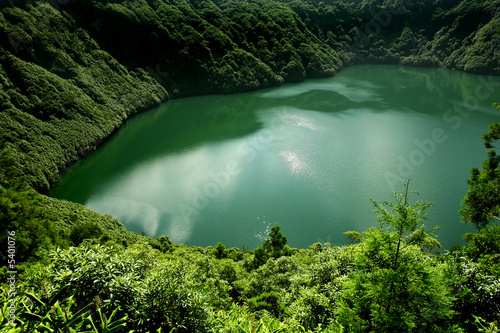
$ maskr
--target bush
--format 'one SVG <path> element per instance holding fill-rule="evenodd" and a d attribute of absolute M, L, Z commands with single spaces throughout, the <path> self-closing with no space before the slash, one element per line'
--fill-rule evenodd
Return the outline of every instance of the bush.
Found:
<path fill-rule="evenodd" d="M 149 241 L 149 244 L 154 248 L 158 250 L 163 253 L 167 253 L 168 251 L 172 249 L 173 244 L 171 241 L 168 236 L 161 236 L 157 239 L 153 239 Z"/>
<path fill-rule="evenodd" d="M 271 292 L 264 293 L 260 295 L 247 300 L 247 305 L 251 311 L 255 312 L 265 310 L 272 314 L 277 318 L 281 318 L 286 311 L 284 305 L 278 303 L 279 296 L 278 298 L 278 293 L 274 291 L 269 291 Z"/>
<path fill-rule="evenodd" d="M 480 317 L 490 322 L 496 321 L 500 323 L 500 277 L 490 275 L 488 271 L 480 264 L 474 262 L 469 258 L 461 256 L 458 252 L 448 258 L 448 268 L 445 272 L 449 285 L 449 289 L 453 290 L 455 298 L 452 309 L 456 312 L 455 317 L 457 321 L 465 324 L 465 328 L 469 330 L 473 329 L 474 316 Z"/>
<path fill-rule="evenodd" d="M 104 235 L 104 231 L 98 224 L 91 222 L 87 222 L 87 223 L 76 225 L 71 228 L 69 237 L 73 244 L 77 246 L 81 244 L 83 240 L 88 239 L 98 239 Z"/>
<path fill-rule="evenodd" d="M 140 325 L 137 332 L 153 332 L 160 328 L 164 331 L 168 332 L 173 329 L 177 332 L 205 332 L 208 330 L 207 323 L 209 315 L 207 305 L 208 298 L 202 291 L 202 286 L 196 282 L 193 276 L 188 275 L 192 271 L 182 264 L 167 262 L 154 269 L 148 276 L 145 282 L 145 291 L 137 305 L 136 311 Z"/>

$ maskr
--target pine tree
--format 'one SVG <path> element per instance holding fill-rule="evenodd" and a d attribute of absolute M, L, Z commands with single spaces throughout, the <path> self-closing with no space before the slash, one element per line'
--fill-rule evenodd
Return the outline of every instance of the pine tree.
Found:
<path fill-rule="evenodd" d="M 374 211 L 378 214 L 379 226 L 366 230 L 358 248 L 359 253 L 356 257 L 356 270 L 345 284 L 337 312 L 340 322 L 353 332 L 370 330 L 390 332 L 409 332 L 421 329 L 426 329 L 434 325 L 442 325 L 442 321 L 451 315 L 451 297 L 445 285 L 442 268 L 435 258 L 424 251 L 423 244 L 427 244 L 433 237 L 424 230 L 423 221 L 426 217 L 425 210 L 433 204 L 422 200 L 412 205 L 407 197 L 413 192 L 408 191 L 409 180 L 405 191 L 394 193 L 395 203 L 385 201 L 380 203 L 372 200 Z M 435 241 L 435 247 L 439 244 Z"/>

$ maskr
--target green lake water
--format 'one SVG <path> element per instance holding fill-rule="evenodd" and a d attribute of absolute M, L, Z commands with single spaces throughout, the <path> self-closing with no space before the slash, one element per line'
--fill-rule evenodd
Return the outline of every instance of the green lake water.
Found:
<path fill-rule="evenodd" d="M 412 176 L 410 189 L 420 192 L 410 200 L 426 200 L 436 203 L 429 211 L 428 227 L 439 226 L 439 240 L 445 248 L 462 241 L 462 233 L 474 231 L 474 227 L 460 223 L 459 208 L 467 189 L 466 181 L 471 167 L 478 167 L 487 156 L 481 137 L 491 123 L 500 118 L 492 103 L 500 100 L 500 77 L 472 75 L 450 70 L 405 68 L 397 66 L 364 65 L 344 69 L 333 78 L 312 80 L 271 89 L 225 96 L 215 95 L 173 100 L 131 119 L 98 150 L 66 171 L 51 192 L 51 196 L 81 203 L 93 210 L 116 217 L 130 230 L 154 236 L 168 235 L 172 241 L 201 246 L 216 245 L 219 241 L 228 246 L 255 248 L 263 242 L 271 226 L 279 223 L 291 246 L 304 248 L 316 242 L 329 242 L 333 245 L 346 244 L 346 239 L 342 232 L 350 230 L 363 231 L 378 224 L 368 199 L 390 200 L 393 190 L 402 190 L 406 180 Z"/>

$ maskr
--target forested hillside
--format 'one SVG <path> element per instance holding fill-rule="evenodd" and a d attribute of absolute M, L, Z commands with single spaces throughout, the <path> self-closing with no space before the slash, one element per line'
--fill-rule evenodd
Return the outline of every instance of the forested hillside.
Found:
<path fill-rule="evenodd" d="M 225 248 L 222 244 L 205 250 L 172 244 L 166 236 L 154 239 L 126 231 L 117 220 L 90 211 L 83 206 L 45 196 L 66 168 L 88 154 L 117 130 L 128 118 L 170 99 L 202 94 L 235 93 L 302 81 L 308 77 L 330 77 L 346 66 L 368 63 L 450 68 L 478 74 L 500 74 L 500 0 L 324 0 L 52 0 L 40 1 L 3 0 L 0 4 L 0 238 L 3 245 L 14 235 L 17 243 L 16 266 L 23 281 L 16 297 L 18 332 L 24 327 L 29 331 L 118 331 L 122 329 L 150 332 L 158 330 L 181 332 L 314 332 L 405 331 L 456 332 L 498 328 L 500 298 L 498 225 L 491 225 L 499 216 L 498 192 L 499 160 L 491 150 L 482 170 L 474 169 L 463 213 L 465 222 L 477 224 L 479 232 L 465 236 L 469 245 L 446 257 L 430 254 L 440 245 L 421 225 L 426 205 L 399 203 L 414 219 L 410 226 L 397 209 L 381 219 L 381 225 L 362 234 L 348 233 L 353 245 L 337 248 L 318 243 L 306 250 L 290 249 L 278 228 L 273 229 L 267 241 L 254 251 Z M 4 305 L 0 314 L 0 331 L 8 324 L 9 283 L 2 290 Z M 490 150 L 499 139 L 497 124 L 485 137 Z M 9 275 L 5 266 L 0 273 L 3 284 Z M 5 250 L 1 253 L 2 261 L 13 260 Z"/>

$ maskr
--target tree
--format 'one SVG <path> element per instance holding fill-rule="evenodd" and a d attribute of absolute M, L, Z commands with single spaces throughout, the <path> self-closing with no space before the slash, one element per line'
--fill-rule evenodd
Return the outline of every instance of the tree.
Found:
<path fill-rule="evenodd" d="M 104 230 L 96 223 L 91 222 L 87 222 L 87 223 L 76 225 L 71 228 L 69 237 L 73 244 L 77 246 L 85 239 L 98 239 L 104 234 Z"/>
<path fill-rule="evenodd" d="M 291 251 L 287 245 L 287 238 L 280 231 L 281 227 L 278 225 L 274 225 L 271 229 L 268 235 L 269 236 L 264 242 L 262 246 L 257 247 L 254 251 L 254 258 L 249 266 L 254 269 L 266 263 L 269 258 L 273 258 L 276 259 L 282 256 L 290 255 Z"/>
<path fill-rule="evenodd" d="M 426 219 L 426 210 L 434 204 L 424 201 L 418 201 L 412 206 L 408 201 L 408 194 L 417 192 L 413 191 L 409 192 L 409 184 L 411 179 L 409 179 L 405 185 L 405 192 L 398 192 L 394 193 L 394 198 L 396 199 L 396 203 L 385 201 L 378 203 L 374 200 L 370 200 L 374 208 L 373 212 L 378 214 L 377 217 L 379 221 L 379 228 L 384 230 L 384 225 L 388 225 L 396 231 L 397 244 L 394 256 L 393 267 L 397 267 L 399 254 L 403 242 L 410 243 L 415 238 L 415 234 L 422 234 L 423 220 Z M 412 235 L 406 235 L 411 231 Z M 424 229 L 424 236 L 427 236 Z M 423 237 L 417 237 L 419 240 Z"/>
<path fill-rule="evenodd" d="M 496 266 L 497 269 L 496 276 L 492 274 L 495 267 L 489 264 L 488 255 L 481 258 L 479 263 L 475 262 L 474 253 L 474 244 L 469 244 L 469 249 L 466 249 L 468 256 L 464 256 L 459 252 L 447 256 L 447 266 L 445 273 L 448 283 L 456 298 L 453 303 L 454 317 L 454 321 L 462 323 L 463 328 L 468 332 L 475 332 L 477 328 L 475 324 L 475 318 L 479 317 L 490 322 L 500 322 L 500 282 L 498 276 L 500 264 Z M 492 227 L 487 227 L 482 229 L 479 234 L 483 235 L 483 232 Z M 477 330 L 480 332 L 499 332 L 492 330 Z M 474 243 L 479 240 L 473 240 Z"/>
<path fill-rule="evenodd" d="M 379 203 L 371 200 L 380 225 L 364 232 L 355 261 L 356 270 L 346 283 L 336 311 L 341 324 L 346 326 L 349 331 L 362 331 L 369 330 L 393 332 L 400 331 L 407 332 L 418 329 L 424 329 L 439 324 L 451 314 L 451 303 L 452 299 L 446 286 L 440 265 L 431 255 L 424 252 L 419 241 L 423 237 L 415 237 L 415 233 L 422 233 L 432 238 L 423 228 L 423 221 L 426 217 L 425 210 L 433 205 L 425 201 L 417 201 L 414 205 L 409 202 L 408 195 L 416 192 L 408 191 L 409 181 L 404 192 L 394 193 L 395 203 L 384 201 Z"/>
<path fill-rule="evenodd" d="M 215 247 L 214 253 L 216 258 L 219 259 L 227 258 L 228 254 L 228 251 L 226 247 L 223 243 L 219 242 Z"/>
<path fill-rule="evenodd" d="M 278 258 L 283 255 L 287 255 L 287 247 L 286 249 L 287 240 L 286 236 L 283 235 L 280 230 L 282 228 L 278 225 L 274 225 L 269 233 L 269 238 L 266 239 L 263 245 L 264 250 L 267 252 L 270 257 L 274 258 Z"/>
<path fill-rule="evenodd" d="M 150 245 L 154 248 L 164 253 L 168 252 L 172 247 L 173 243 L 171 241 L 168 236 L 163 235 L 156 239 L 152 239 L 149 241 L 149 245 Z"/>
<path fill-rule="evenodd" d="M 464 239 L 467 243 L 465 250 L 469 258 L 481 264 L 484 269 L 492 275 L 500 276 L 500 225 L 488 225 L 480 230 L 478 233 L 468 233 L 463 236 Z"/>
<path fill-rule="evenodd" d="M 343 233 L 347 238 L 349 240 L 349 244 L 356 244 L 360 242 L 363 236 L 362 234 L 356 231 L 347 231 Z"/>
<path fill-rule="evenodd" d="M 483 162 L 481 170 L 474 168 L 471 171 L 471 176 L 467 182 L 470 186 L 468 191 L 462 202 L 463 208 L 460 212 L 462 216 L 462 221 L 466 223 L 472 223 L 479 229 L 483 228 L 493 221 L 500 221 L 500 157 L 496 153 L 497 147 L 494 145 L 499 143 L 500 137 L 500 123 L 496 122 L 489 126 L 489 131 L 483 135 L 484 145 L 487 149 L 492 149 L 487 152 L 489 158 Z M 500 109 L 500 105 L 496 104 L 496 108 Z"/>

